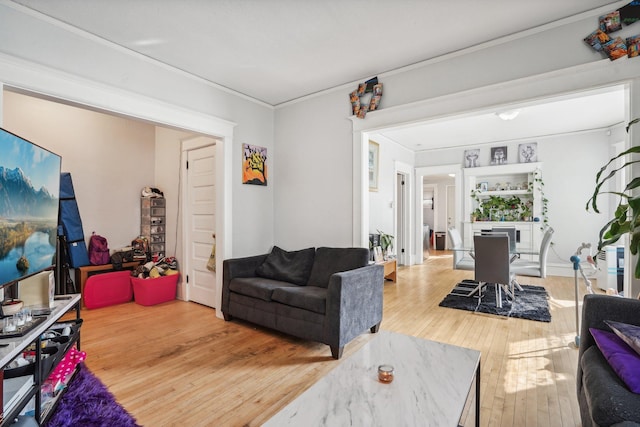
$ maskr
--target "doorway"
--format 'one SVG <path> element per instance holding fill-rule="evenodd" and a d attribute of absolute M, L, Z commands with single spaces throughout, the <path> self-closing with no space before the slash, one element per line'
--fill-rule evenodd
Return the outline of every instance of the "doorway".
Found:
<path fill-rule="evenodd" d="M 446 210 L 447 226 L 445 231 L 451 227 L 455 227 L 455 223 L 456 211 L 455 207 L 456 189 L 455 185 L 446 185 Z M 448 233 L 446 235 L 446 248 L 450 250 L 453 246 Z"/>
<path fill-rule="evenodd" d="M 461 164 L 450 164 L 448 165 L 415 168 L 415 176 L 416 188 L 415 192 L 416 202 L 416 225 L 413 233 L 417 241 L 425 241 L 426 224 L 429 226 L 429 231 L 433 236 L 437 232 L 445 234 L 445 242 L 449 242 L 447 230 L 448 226 L 461 227 L 462 219 L 460 215 L 462 199 L 461 195 L 463 186 L 461 175 L 462 168 Z M 425 259 L 428 254 L 422 250 L 425 245 L 417 245 L 416 253 Z M 431 241 L 430 249 L 434 250 L 435 236 Z M 451 243 L 445 243 L 445 248 L 449 248 Z"/>

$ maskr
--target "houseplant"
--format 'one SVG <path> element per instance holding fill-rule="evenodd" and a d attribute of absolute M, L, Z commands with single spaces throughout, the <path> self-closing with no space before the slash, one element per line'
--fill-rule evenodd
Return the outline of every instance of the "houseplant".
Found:
<path fill-rule="evenodd" d="M 586 209 L 592 208 L 594 212 L 599 213 L 597 205 L 597 197 L 601 194 L 612 194 L 620 196 L 620 200 L 613 216 L 599 232 L 598 250 L 616 242 L 625 235 L 629 235 L 629 249 L 632 255 L 637 255 L 640 248 L 640 196 L 633 194 L 635 189 L 640 187 L 640 177 L 631 177 L 622 192 L 612 191 L 603 191 L 602 186 L 620 171 L 640 161 L 627 159 L 627 156 L 640 153 L 640 146 L 634 146 L 610 159 L 600 170 L 596 176 L 596 184 L 593 195 L 587 202 Z M 637 259 L 633 276 L 640 279 L 640 263 Z M 632 125 L 638 122 L 640 118 L 636 118 L 629 123 L 626 128 L 627 134 Z M 623 159 L 624 163 L 618 167 L 611 165 L 619 159 Z"/>
<path fill-rule="evenodd" d="M 380 236 L 380 245 L 383 251 L 383 252 L 385 259 L 389 256 L 393 248 L 393 242 L 394 236 L 391 235 L 383 232 L 379 230 L 377 230 Z"/>

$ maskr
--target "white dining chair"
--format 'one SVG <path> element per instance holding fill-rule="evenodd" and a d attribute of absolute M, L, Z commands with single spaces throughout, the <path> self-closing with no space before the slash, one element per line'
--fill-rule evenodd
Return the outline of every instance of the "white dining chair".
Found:
<path fill-rule="evenodd" d="M 546 278 L 547 272 L 547 258 L 551 243 L 551 239 L 554 232 L 553 227 L 548 227 L 545 231 L 541 243 L 539 253 L 538 260 L 525 260 L 521 259 L 515 260 L 512 264 L 512 271 L 518 275 L 535 277 Z"/>

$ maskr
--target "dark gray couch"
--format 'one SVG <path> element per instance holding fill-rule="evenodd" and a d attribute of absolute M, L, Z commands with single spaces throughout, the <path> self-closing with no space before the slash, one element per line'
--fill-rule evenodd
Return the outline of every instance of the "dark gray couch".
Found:
<path fill-rule="evenodd" d="M 288 253 L 275 246 L 271 254 L 224 260 L 223 267 L 222 311 L 226 321 L 235 317 L 298 337 L 324 343 L 330 346 L 332 356 L 338 360 L 341 356 L 345 345 L 368 329 L 373 333 L 377 332 L 382 319 L 383 289 L 383 265 L 369 265 L 369 250 L 364 248 L 312 248 Z"/>
<path fill-rule="evenodd" d="M 640 300 L 603 295 L 586 295 L 583 304 L 577 377 L 577 391 L 583 427 L 600 426 L 640 426 L 640 395 L 631 392 L 612 369 L 596 345 L 589 328 L 612 331 L 603 321 L 610 320 L 640 326 Z"/>

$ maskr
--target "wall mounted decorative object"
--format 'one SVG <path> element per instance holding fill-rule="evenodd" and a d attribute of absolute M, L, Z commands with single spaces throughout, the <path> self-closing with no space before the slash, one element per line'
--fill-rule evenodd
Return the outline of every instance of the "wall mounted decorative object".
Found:
<path fill-rule="evenodd" d="M 358 85 L 358 89 L 350 93 L 350 100 L 352 107 L 352 114 L 357 116 L 359 118 L 365 118 L 367 111 L 373 111 L 379 108 L 380 102 L 382 95 L 382 84 L 378 82 L 377 76 L 365 82 Z"/>
<path fill-rule="evenodd" d="M 369 191 L 378 191 L 378 178 L 379 156 L 379 144 L 373 141 L 369 141 L 368 158 L 368 167 L 369 187 Z"/>
<path fill-rule="evenodd" d="M 243 173 L 242 180 L 243 184 L 249 184 L 267 186 L 267 166 L 266 162 L 267 158 L 267 149 L 263 147 L 255 146 L 247 144 L 243 144 L 243 162 L 242 167 Z"/>
<path fill-rule="evenodd" d="M 623 25 L 628 26 L 640 20 L 640 2 L 635 0 L 617 10 L 599 17 L 598 22 L 598 28 L 588 35 L 584 40 L 587 43 L 595 50 L 605 54 L 612 61 L 620 58 L 626 56 L 630 58 L 638 56 L 640 50 L 639 35 L 629 37 L 624 40 L 620 37 L 611 37 L 610 34 L 622 29 Z"/>

